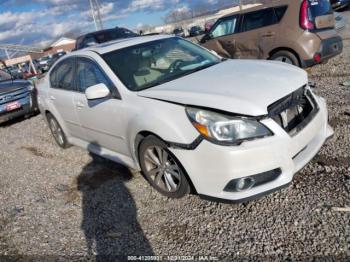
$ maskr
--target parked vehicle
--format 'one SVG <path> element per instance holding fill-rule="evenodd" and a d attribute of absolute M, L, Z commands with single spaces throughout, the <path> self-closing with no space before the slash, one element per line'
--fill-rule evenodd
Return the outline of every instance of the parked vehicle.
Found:
<path fill-rule="evenodd" d="M 178 27 L 174 29 L 173 32 L 174 35 L 180 37 L 185 37 L 185 33 L 183 28 L 182 27 Z"/>
<path fill-rule="evenodd" d="M 49 60 L 47 64 L 49 70 L 50 67 L 51 68 L 54 63 L 60 58 L 66 54 L 66 52 L 64 51 L 60 51 L 62 52 L 58 52 L 52 55 L 50 60 Z"/>
<path fill-rule="evenodd" d="M 192 37 L 204 34 L 204 32 L 200 26 L 192 26 L 189 31 L 189 35 Z"/>
<path fill-rule="evenodd" d="M 335 29 L 339 32 L 345 29 L 347 25 L 347 20 L 341 13 L 335 12 L 334 11 L 335 22 L 336 20 Z"/>
<path fill-rule="evenodd" d="M 42 72 L 43 73 L 48 71 L 49 69 L 49 68 L 48 64 L 51 58 L 51 56 L 49 55 L 45 56 L 44 56 L 38 59 L 37 58 L 38 66 L 38 70 Z"/>
<path fill-rule="evenodd" d="M 11 75 L 14 79 L 23 79 L 23 74 L 19 67 L 15 65 L 11 66 L 9 66 L 8 65 L 7 70 Z"/>
<path fill-rule="evenodd" d="M 15 79 L 8 73 L 0 69 L 0 123 L 2 123 L 15 118 L 21 116 L 29 115 L 35 112 L 37 109 L 36 91 L 34 87 L 31 82 L 25 80 Z"/>
<path fill-rule="evenodd" d="M 83 49 L 84 48 L 102 43 L 103 43 L 124 38 L 135 37 L 139 36 L 139 35 L 133 32 L 128 29 L 120 27 L 116 27 L 112 29 L 110 29 L 102 30 L 89 33 L 81 36 L 77 38 L 76 43 L 75 50 Z"/>
<path fill-rule="evenodd" d="M 220 56 L 231 58 L 239 58 L 268 59 L 280 61 L 302 67 L 309 67 L 319 63 L 326 62 L 331 58 L 341 53 L 343 47 L 342 38 L 339 36 L 334 28 L 335 22 L 332 9 L 328 0 L 282 0 L 271 4 L 261 5 L 256 7 L 233 13 L 219 19 L 208 33 L 201 40 L 202 45 L 209 49 L 216 51 Z"/>
<path fill-rule="evenodd" d="M 336 10 L 342 9 L 350 5 L 350 0 L 330 0 L 330 2 L 332 6 L 333 9 Z"/>
<path fill-rule="evenodd" d="M 177 198 L 186 195 L 192 187 L 198 194 L 229 200 L 245 201 L 288 185 L 295 174 L 315 156 L 325 141 L 334 133 L 327 122 L 328 116 L 325 100 L 315 95 L 308 85 L 307 72 L 294 66 L 272 61 L 223 60 L 205 49 L 181 38 L 168 36 L 148 36 L 128 39 L 106 45 L 91 47 L 67 55 L 50 70 L 39 88 L 39 105 L 44 116 L 58 145 L 65 149 L 70 143 L 85 148 L 94 153 L 142 171 L 146 179 L 153 187 L 166 196 Z"/>

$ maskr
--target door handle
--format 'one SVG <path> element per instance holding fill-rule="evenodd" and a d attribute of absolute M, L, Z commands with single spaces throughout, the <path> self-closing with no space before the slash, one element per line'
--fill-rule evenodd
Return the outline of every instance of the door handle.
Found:
<path fill-rule="evenodd" d="M 53 96 L 50 96 L 49 99 L 53 101 L 57 99 Z"/>
<path fill-rule="evenodd" d="M 275 33 L 273 32 L 269 32 L 264 34 L 263 33 L 262 37 L 271 37 L 275 35 Z"/>
<path fill-rule="evenodd" d="M 76 104 L 76 107 L 79 108 L 83 108 L 84 106 L 84 104 L 83 103 L 78 101 Z"/>

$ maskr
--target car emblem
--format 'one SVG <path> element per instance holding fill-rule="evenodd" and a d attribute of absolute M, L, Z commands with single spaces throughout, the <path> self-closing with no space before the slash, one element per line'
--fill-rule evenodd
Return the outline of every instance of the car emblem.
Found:
<path fill-rule="evenodd" d="M 11 95 L 7 96 L 6 95 L 3 99 L 4 101 L 8 101 L 12 99 L 14 97 Z"/>

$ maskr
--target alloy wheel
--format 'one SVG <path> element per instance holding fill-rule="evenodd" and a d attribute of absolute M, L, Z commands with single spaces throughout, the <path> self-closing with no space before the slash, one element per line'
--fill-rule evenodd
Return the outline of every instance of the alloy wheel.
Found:
<path fill-rule="evenodd" d="M 293 65 L 293 62 L 289 57 L 285 56 L 279 56 L 277 57 L 273 60 L 278 61 L 279 61 L 289 64 Z"/>
<path fill-rule="evenodd" d="M 155 185 L 168 192 L 174 192 L 178 190 L 181 183 L 181 172 L 179 167 L 171 155 L 164 149 L 158 146 L 151 146 L 145 150 L 144 155 L 144 159 L 145 163 L 146 171 L 148 175 L 153 181 Z"/>
<path fill-rule="evenodd" d="M 50 121 L 50 128 L 53 135 L 55 139 L 59 145 L 63 145 L 64 143 L 64 136 L 63 131 L 55 119 L 51 118 Z"/>

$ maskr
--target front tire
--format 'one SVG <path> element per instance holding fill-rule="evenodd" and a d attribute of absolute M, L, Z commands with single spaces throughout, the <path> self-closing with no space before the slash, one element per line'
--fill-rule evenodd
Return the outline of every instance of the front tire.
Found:
<path fill-rule="evenodd" d="M 47 115 L 48 124 L 51 132 L 57 144 L 62 148 L 68 148 L 70 145 L 67 140 L 66 136 L 62 128 L 54 116 L 49 113 Z"/>
<path fill-rule="evenodd" d="M 164 195 L 171 198 L 180 198 L 190 193 L 190 186 L 184 170 L 180 163 L 172 153 L 168 149 L 166 144 L 155 136 L 149 136 L 143 139 L 139 147 L 139 160 L 142 172 L 147 181 L 159 192 Z"/>

